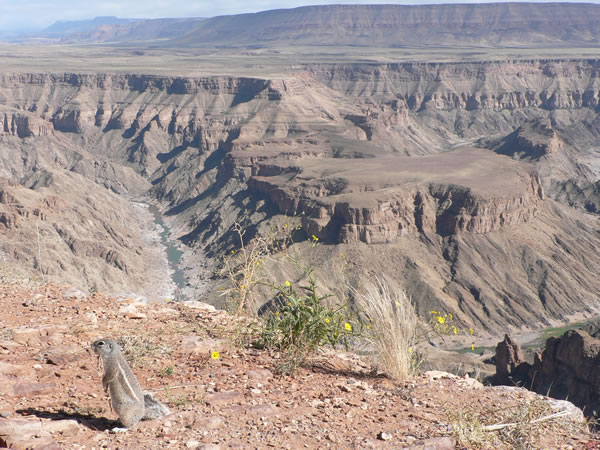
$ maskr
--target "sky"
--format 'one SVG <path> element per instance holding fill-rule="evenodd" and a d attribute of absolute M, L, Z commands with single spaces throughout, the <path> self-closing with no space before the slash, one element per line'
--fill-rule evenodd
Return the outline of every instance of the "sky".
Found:
<path fill-rule="evenodd" d="M 80 20 L 91 19 L 97 16 L 116 16 L 122 18 L 196 17 L 205 17 L 263 11 L 271 9 L 286 8 L 318 4 L 379 4 L 383 3 L 406 4 L 458 3 L 451 0 L 407 0 L 399 2 L 380 0 L 376 1 L 362 0 L 324 0 L 223 0 L 219 1 L 208 0 L 81 0 L 0 0 L 0 31 L 18 31 L 43 29 L 59 20 Z M 463 0 L 459 3 L 484 3 L 481 1 Z M 574 0 L 582 3 L 586 0 Z"/>

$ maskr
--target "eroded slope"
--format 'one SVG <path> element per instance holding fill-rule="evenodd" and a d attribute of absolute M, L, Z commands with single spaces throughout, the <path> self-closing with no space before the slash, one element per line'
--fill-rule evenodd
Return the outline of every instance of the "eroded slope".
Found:
<path fill-rule="evenodd" d="M 570 206 L 593 204 L 598 193 L 588 187 L 598 182 L 600 61 L 524 61 L 473 64 L 426 64 L 306 66 L 278 78 L 267 79 L 224 76 L 197 78 L 104 74 L 3 74 L 0 78 L 0 118 L 2 171 L 28 188 L 38 188 L 28 181 L 39 168 L 75 172 L 117 194 L 137 196 L 144 191 L 161 202 L 178 237 L 191 248 L 185 257 L 191 290 L 198 282 L 193 269 L 205 257 L 216 259 L 234 244 L 231 227 L 237 220 L 254 231 L 283 214 L 301 214 L 305 232 L 322 240 L 315 257 L 329 286 L 342 286 L 332 264 L 341 251 L 348 257 L 351 283 L 358 285 L 378 274 L 407 289 L 422 311 L 432 307 L 464 313 L 464 321 L 487 329 L 552 323 L 574 313 L 592 314 L 599 288 L 598 219 Z M 297 244 L 300 253 L 312 247 L 306 242 Z"/>

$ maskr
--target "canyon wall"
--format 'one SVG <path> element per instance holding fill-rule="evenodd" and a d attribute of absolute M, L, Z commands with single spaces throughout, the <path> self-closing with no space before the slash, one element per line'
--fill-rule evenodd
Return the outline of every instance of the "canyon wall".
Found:
<path fill-rule="evenodd" d="M 516 327 L 539 319 L 549 323 L 565 314 L 594 310 L 599 284 L 596 277 L 600 257 L 590 250 L 598 246 L 597 218 L 572 207 L 596 204 L 598 171 L 600 62 L 595 60 L 552 61 L 548 60 L 437 64 L 327 65 L 297 66 L 276 79 L 224 76 L 193 78 L 114 74 L 0 73 L 0 177 L 16 180 L 24 188 L 56 194 L 60 186 L 60 173 L 74 174 L 121 199 L 148 197 L 160 202 L 177 236 L 187 245 L 190 289 L 199 281 L 193 275 L 194 258 L 209 257 L 214 262 L 234 244 L 232 226 L 237 221 L 254 231 L 283 215 L 297 216 L 307 236 L 316 235 L 324 245 L 316 250 L 324 260 L 337 247 L 354 256 L 353 274 L 358 285 L 371 277 L 369 268 L 381 266 L 381 273 L 409 291 L 421 309 L 436 306 L 465 313 L 465 320 L 492 329 L 506 320 Z M 20 218 L 4 210 L 2 232 L 11 237 Z M 125 266 L 136 272 L 136 255 Z M 73 265 L 64 265 L 65 274 L 75 272 Z M 69 246 L 67 233 L 56 235 Z M 581 236 L 582 246 L 570 237 Z M 113 267 L 116 259 L 104 258 Z"/>

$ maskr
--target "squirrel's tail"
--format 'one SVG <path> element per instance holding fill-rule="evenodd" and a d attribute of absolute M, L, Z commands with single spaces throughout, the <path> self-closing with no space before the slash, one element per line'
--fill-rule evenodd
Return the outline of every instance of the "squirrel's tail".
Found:
<path fill-rule="evenodd" d="M 145 409 L 144 413 L 143 420 L 149 420 L 158 418 L 171 413 L 170 412 L 169 408 L 153 398 L 152 394 L 148 392 L 144 392 L 144 403 Z"/>

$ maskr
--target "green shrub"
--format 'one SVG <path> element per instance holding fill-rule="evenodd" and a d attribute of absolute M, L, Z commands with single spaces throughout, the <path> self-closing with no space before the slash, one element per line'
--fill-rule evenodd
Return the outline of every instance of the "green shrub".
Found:
<path fill-rule="evenodd" d="M 260 343 L 269 349 L 278 349 L 281 353 L 283 361 L 279 369 L 283 373 L 288 374 L 292 373 L 310 356 L 326 345 L 334 347 L 341 344 L 348 348 L 348 338 L 357 335 L 356 325 L 351 319 L 346 305 L 327 306 L 324 302 L 330 295 L 319 295 L 317 291 L 317 285 L 312 275 L 312 270 L 307 268 L 308 284 L 299 288 L 301 292 L 297 291 L 288 280 L 279 289 L 276 311 L 270 313 L 263 327 Z"/>

